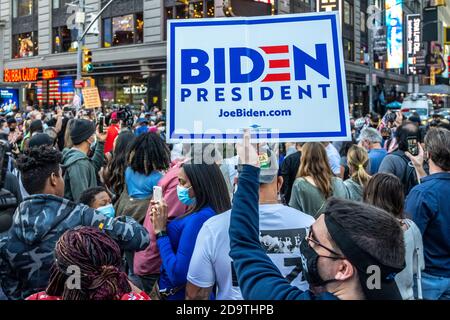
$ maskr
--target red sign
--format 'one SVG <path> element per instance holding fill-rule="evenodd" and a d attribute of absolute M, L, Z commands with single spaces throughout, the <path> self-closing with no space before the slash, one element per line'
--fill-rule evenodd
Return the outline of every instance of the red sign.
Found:
<path fill-rule="evenodd" d="M 58 71 L 56 70 L 42 70 L 42 78 L 43 80 L 54 79 L 58 77 Z"/>
<path fill-rule="evenodd" d="M 75 88 L 83 88 L 85 87 L 85 83 L 84 80 L 75 80 Z"/>
<path fill-rule="evenodd" d="M 38 75 L 39 69 L 37 68 L 24 68 L 20 69 L 5 69 L 4 72 L 4 82 L 18 82 L 37 81 L 38 79 Z"/>

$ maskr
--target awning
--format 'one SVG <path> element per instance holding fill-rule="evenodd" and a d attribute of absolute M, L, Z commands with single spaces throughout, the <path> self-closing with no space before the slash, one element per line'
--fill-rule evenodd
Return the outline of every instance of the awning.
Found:
<path fill-rule="evenodd" d="M 443 84 L 439 84 L 441 85 L 426 85 L 420 86 L 419 91 L 419 93 L 428 94 L 446 94 L 450 95 L 450 86 Z"/>

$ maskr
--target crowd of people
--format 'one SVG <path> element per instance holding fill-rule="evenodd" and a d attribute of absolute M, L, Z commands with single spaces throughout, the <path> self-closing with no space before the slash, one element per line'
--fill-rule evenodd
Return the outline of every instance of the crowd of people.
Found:
<path fill-rule="evenodd" d="M 235 145 L 202 144 L 166 144 L 164 112 L 156 108 L 134 112 L 125 109 L 96 111 L 56 108 L 48 112 L 27 108 L 0 117 L 0 299 L 57 300 L 229 300 L 254 299 L 269 300 L 430 299 L 450 299 L 450 127 L 448 122 L 437 118 L 423 127 L 414 114 L 408 120 L 399 112 L 389 112 L 383 116 L 373 114 L 351 120 L 352 141 L 272 144 L 261 142 L 257 145 L 250 144 L 250 133 L 246 130 L 243 140 Z M 161 199 L 155 198 L 158 189 L 163 194 Z"/>

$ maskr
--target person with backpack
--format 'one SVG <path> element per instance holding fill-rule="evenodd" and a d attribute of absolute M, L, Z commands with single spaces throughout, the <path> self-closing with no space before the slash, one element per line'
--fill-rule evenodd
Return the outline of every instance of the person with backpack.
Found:
<path fill-rule="evenodd" d="M 69 149 L 64 149 L 62 160 L 64 170 L 65 192 L 64 194 L 65 198 L 74 201 L 78 201 L 82 192 L 87 189 L 98 185 L 97 180 L 97 176 L 103 164 L 104 158 L 104 144 L 106 137 L 106 133 L 96 132 L 95 126 L 92 121 L 83 119 L 75 119 L 71 127 L 70 136 L 73 143 L 73 147 Z M 97 137 L 96 147 L 92 158 L 88 158 L 88 153 L 96 138 Z"/>
<path fill-rule="evenodd" d="M 418 184 L 418 180 L 416 170 L 410 159 L 405 154 L 408 150 L 408 139 L 414 138 L 419 142 L 419 128 L 414 124 L 410 122 L 406 122 L 397 128 L 395 135 L 398 145 L 396 150 L 385 156 L 380 165 L 378 172 L 381 173 L 389 173 L 399 177 L 402 183 L 405 196 L 408 195 L 411 189 Z"/>

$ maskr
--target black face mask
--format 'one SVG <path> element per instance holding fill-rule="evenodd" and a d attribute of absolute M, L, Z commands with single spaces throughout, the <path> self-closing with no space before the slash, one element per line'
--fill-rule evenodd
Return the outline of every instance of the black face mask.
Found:
<path fill-rule="evenodd" d="M 319 257 L 335 259 L 342 259 L 333 257 L 318 255 L 316 251 L 310 246 L 307 240 L 303 240 L 300 245 L 300 255 L 302 263 L 303 269 L 303 275 L 310 286 L 318 287 L 320 286 L 324 286 L 329 283 L 334 282 L 340 280 L 332 279 L 326 280 L 322 279 L 319 273 L 318 265 L 318 261 Z"/>

